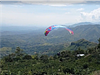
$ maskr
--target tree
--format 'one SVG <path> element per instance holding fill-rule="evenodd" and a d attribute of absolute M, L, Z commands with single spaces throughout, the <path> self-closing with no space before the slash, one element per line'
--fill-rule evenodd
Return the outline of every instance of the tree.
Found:
<path fill-rule="evenodd" d="M 38 60 L 39 58 L 39 56 L 37 52 L 34 57 L 34 59 Z"/>
<path fill-rule="evenodd" d="M 98 43 L 98 48 L 100 48 L 100 37 L 98 40 L 99 44 Z"/>
<path fill-rule="evenodd" d="M 21 50 L 20 47 L 17 47 L 15 52 L 16 56 L 22 56 L 23 55 L 22 51 L 23 52 L 22 48 Z"/>
<path fill-rule="evenodd" d="M 32 59 L 31 55 L 26 55 L 22 58 L 24 59 L 28 59 L 26 60 L 31 59 Z"/>
<path fill-rule="evenodd" d="M 40 57 L 40 61 L 41 60 L 45 63 L 46 63 L 50 60 L 48 60 L 48 56 L 47 55 L 43 55 Z"/>
<path fill-rule="evenodd" d="M 16 60 L 17 61 L 22 59 L 25 54 L 25 52 L 24 54 L 22 49 L 19 48 L 21 47 L 17 47 L 15 51 L 15 56 L 14 60 Z"/>

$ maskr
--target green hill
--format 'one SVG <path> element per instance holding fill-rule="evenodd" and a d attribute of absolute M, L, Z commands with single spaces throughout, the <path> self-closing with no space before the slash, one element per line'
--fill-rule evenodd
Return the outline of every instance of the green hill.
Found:
<path fill-rule="evenodd" d="M 77 50 L 79 48 L 86 50 L 89 48 L 94 47 L 98 44 L 96 43 L 95 43 L 88 41 L 84 39 L 80 39 L 80 40 L 70 43 L 72 44 L 66 49 L 73 50 Z"/>
<path fill-rule="evenodd" d="M 71 42 L 76 41 L 83 38 L 92 42 L 99 42 L 95 39 L 99 39 L 100 35 L 100 24 L 96 25 L 82 25 L 70 28 L 72 31 L 73 29 L 74 35 L 72 35 L 67 31 L 64 29 L 60 29 L 52 31 L 51 32 L 48 36 L 53 38 L 50 39 L 55 39 L 55 37 L 59 37 L 57 38 L 56 38 L 59 42 L 60 43 L 59 39 L 60 40 L 62 40 L 62 42 Z M 55 41 L 54 40 L 54 42 L 55 42 Z"/>
<path fill-rule="evenodd" d="M 100 24 L 97 25 L 86 25 L 78 26 L 72 29 L 74 32 L 75 34 L 76 35 L 72 38 L 77 39 L 81 38 L 79 39 L 83 38 L 92 42 L 97 42 L 99 41 L 93 39 L 98 39 L 100 36 L 100 32 L 99 34 L 100 30 Z"/>
<path fill-rule="evenodd" d="M 26 46 L 18 46 L 21 47 L 23 50 L 24 48 L 24 50 L 27 54 L 31 54 L 32 55 L 38 53 L 40 55 L 44 54 L 49 55 L 53 55 L 61 51 L 66 50 L 76 50 L 80 48 L 86 50 L 87 50 L 87 49 L 92 47 L 92 48 L 98 45 L 96 44 L 98 43 L 95 43 L 88 41 L 84 39 L 80 39 L 80 40 L 74 42 L 61 44 L 54 44 L 56 45 L 46 43 L 38 45 L 34 45 L 32 46 L 30 45 L 29 47 L 29 45 L 25 47 Z M 4 48 L 0 48 L 0 52 L 1 56 L 7 55 L 13 52 L 14 52 L 15 48 L 7 47 L 2 47 Z"/>
<path fill-rule="evenodd" d="M 77 46 L 79 45 L 71 45 L 69 48 L 67 48 L 70 44 L 72 41 L 72 44 L 74 44 L 73 40 L 74 41 L 76 41 L 80 39 L 85 39 L 91 42 L 99 43 L 98 42 L 97 38 L 98 40 L 100 37 L 100 25 L 95 24 L 93 25 L 82 25 L 70 28 L 70 29 L 74 31 L 74 35 L 71 35 L 66 29 L 62 29 L 64 28 L 54 30 L 49 33 L 48 36 L 44 36 L 44 32 L 45 30 L 44 28 L 40 30 L 39 28 L 39 30 L 27 31 L 20 31 L 17 32 L 13 31 L 15 32 L 11 31 L 1 32 L 0 43 L 1 43 L 0 48 L 2 49 L 4 47 L 11 48 L 13 52 L 14 52 L 14 51 L 16 47 L 20 47 L 20 48 L 25 50 L 26 53 L 30 54 L 34 54 L 35 51 L 35 53 L 44 54 L 54 54 L 62 50 L 66 49 L 71 50 L 69 49 L 73 50 L 74 48 L 74 50 L 78 48 L 79 47 L 83 48 L 84 49 L 88 48 L 90 44 L 88 44 L 89 42 L 87 44 L 89 45 L 82 45 L 87 47 Z M 54 48 L 55 45 L 56 47 L 60 49 L 58 49 Z M 81 42 L 79 42 L 79 44 L 80 45 Z M 20 32 L 22 33 L 20 34 L 19 32 Z M 17 28 L 16 29 L 17 31 Z"/>

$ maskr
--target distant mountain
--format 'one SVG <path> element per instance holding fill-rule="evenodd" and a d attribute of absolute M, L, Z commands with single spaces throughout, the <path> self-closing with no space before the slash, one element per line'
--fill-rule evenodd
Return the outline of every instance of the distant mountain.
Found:
<path fill-rule="evenodd" d="M 0 30 L 1 32 L 6 31 L 15 31 L 13 32 L 18 31 L 29 31 L 38 30 L 42 28 L 43 27 L 31 26 L 0 26 L 1 29 Z"/>
<path fill-rule="evenodd" d="M 97 38 L 98 40 L 100 37 L 100 24 L 96 25 L 86 25 L 78 26 L 71 29 L 74 31 L 74 38 L 73 36 L 74 41 L 76 38 L 77 40 L 83 38 L 88 40 L 92 42 L 98 42 Z"/>
<path fill-rule="evenodd" d="M 81 23 L 77 23 L 69 26 L 70 27 L 74 27 L 82 25 L 89 25 L 100 24 L 100 23 L 96 23 L 86 22 L 79 22 Z"/>
<path fill-rule="evenodd" d="M 46 28 L 45 27 L 41 27 L 31 26 L 0 26 L 0 34 L 3 35 L 12 35 L 25 34 L 32 33 L 30 34 L 35 33 L 37 33 L 35 34 L 43 32 Z"/>
<path fill-rule="evenodd" d="M 98 40 L 100 37 L 100 24 L 97 25 L 93 24 L 95 25 L 82 25 L 74 27 L 70 27 L 70 28 L 74 33 L 74 35 L 72 35 L 67 31 L 64 29 L 60 29 L 54 30 L 49 33 L 47 37 L 51 39 L 49 39 L 48 42 L 50 40 L 51 43 L 51 40 L 54 42 L 57 40 L 57 42 L 62 42 L 62 43 L 66 42 L 70 42 L 75 41 L 79 39 L 82 39 L 83 38 L 92 42 L 98 42 Z M 51 36 L 53 38 L 50 38 Z"/>
<path fill-rule="evenodd" d="M 74 27 L 70 27 L 70 28 L 74 33 L 74 35 L 71 35 L 67 30 L 62 28 L 56 29 L 52 31 L 47 35 L 49 36 L 45 36 L 44 34 L 45 28 L 43 29 L 39 29 L 31 31 L 30 30 L 28 31 L 21 31 L 22 34 L 19 34 L 19 30 L 18 32 L 10 31 L 1 32 L 0 37 L 0 44 L 1 42 L 0 48 L 1 48 L 5 49 L 2 47 L 12 48 L 10 49 L 16 50 L 14 49 L 18 46 L 23 49 L 24 49 L 26 53 L 33 54 L 34 54 L 34 52 L 42 54 L 42 53 L 47 54 L 51 52 L 51 54 L 53 54 L 61 50 L 62 50 L 69 45 L 70 45 L 69 42 L 70 43 L 71 43 L 71 44 L 72 45 L 68 48 L 72 50 L 72 48 L 73 48 L 77 49 L 74 47 L 78 47 L 76 48 L 80 47 L 72 44 L 75 44 L 77 43 L 72 41 L 75 41 L 76 41 L 80 39 L 84 39 L 89 40 L 87 41 L 98 43 L 98 39 L 100 38 L 100 24 L 96 25 L 98 24 L 93 24 L 95 25 L 82 25 Z M 80 44 L 81 42 L 79 40 L 78 44 L 79 43 L 80 46 Z M 87 49 L 87 46 L 86 45 L 82 45 L 82 46 L 86 46 Z M 66 47 L 66 43 L 68 44 Z M 86 40 L 82 40 L 84 41 Z M 56 45 L 56 49 L 55 47 Z M 72 43 L 71 42 L 74 42 Z M 84 44 L 83 42 L 82 43 Z"/>

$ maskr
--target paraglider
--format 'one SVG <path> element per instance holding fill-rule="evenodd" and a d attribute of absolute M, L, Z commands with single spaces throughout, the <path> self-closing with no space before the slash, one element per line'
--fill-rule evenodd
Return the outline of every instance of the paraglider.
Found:
<path fill-rule="evenodd" d="M 52 26 L 51 26 L 46 29 L 44 34 L 46 35 L 44 36 L 47 36 L 49 32 L 57 28 L 64 28 L 70 32 L 72 34 L 74 34 L 73 31 L 68 28 L 68 27 L 60 25 L 54 25 Z"/>

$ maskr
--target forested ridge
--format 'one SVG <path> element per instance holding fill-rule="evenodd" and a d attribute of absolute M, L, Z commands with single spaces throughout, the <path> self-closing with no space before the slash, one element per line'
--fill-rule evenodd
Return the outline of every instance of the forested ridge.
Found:
<path fill-rule="evenodd" d="M 1 42 L 0 49 L 0 56 L 3 56 L 8 54 L 12 52 L 14 52 L 14 51 L 18 45 L 22 50 L 23 48 L 25 52 L 29 54 L 34 54 L 35 51 L 35 53 L 44 54 L 53 55 L 57 52 L 61 50 L 66 48 L 67 49 L 66 47 L 69 47 L 69 49 L 70 50 L 75 50 L 77 48 L 78 44 L 74 45 L 72 45 L 73 43 L 74 42 L 78 40 L 83 38 L 91 42 L 95 42 L 95 43 L 99 42 L 97 40 L 100 36 L 100 24 L 96 25 L 96 24 L 91 25 L 91 24 L 87 25 L 83 25 L 77 26 L 70 28 L 72 31 L 73 29 L 74 35 L 72 35 L 67 31 L 64 29 L 59 29 L 51 31 L 48 35 L 49 36 L 45 36 L 44 33 L 44 32 L 46 28 L 41 28 L 34 30 L 34 27 L 26 27 L 26 31 L 23 27 L 11 27 L 13 28 L 9 27 L 9 28 L 7 27 L 2 29 L 0 37 L 0 44 Z M 91 47 L 91 44 L 88 44 L 86 46 L 82 46 L 84 50 L 85 49 L 90 45 Z M 71 46 L 70 47 L 69 46 L 71 42 Z M 59 46 L 59 49 L 54 49 L 57 48 L 58 48 Z M 2 51 L 6 51 L 6 53 L 4 52 Z"/>
<path fill-rule="evenodd" d="M 0 61 L 0 75 L 67 75 L 65 74 L 70 75 L 100 75 L 100 37 L 98 40 L 99 43 L 95 45 L 97 46 L 91 47 L 90 47 L 86 50 L 83 49 L 79 47 L 75 50 L 64 50 L 59 52 L 52 56 L 44 55 L 40 55 L 36 53 L 37 54 L 31 55 L 30 55 L 24 52 L 24 50 L 19 47 L 16 47 L 16 48 L 14 52 L 6 56 L 2 57 L 2 59 Z M 73 44 L 72 42 L 72 46 L 74 44 L 78 44 L 75 42 Z"/>
<path fill-rule="evenodd" d="M 38 45 L 33 44 L 31 47 L 30 43 L 27 47 L 26 45 L 24 46 L 19 45 L 22 46 L 20 48 L 24 50 L 25 53 L 32 55 L 38 53 L 40 55 L 41 55 L 45 54 L 51 56 L 49 55 L 54 55 L 58 52 L 64 50 L 76 50 L 80 47 L 82 49 L 86 50 L 88 48 L 93 47 L 97 45 L 97 43 L 91 42 L 87 40 L 83 39 L 82 39 L 69 43 L 55 44 L 50 44 L 46 43 Z M 0 58 L 11 53 L 15 51 L 16 48 L 13 47 L 12 49 L 9 45 L 9 47 L 4 47 L 0 48 Z"/>

